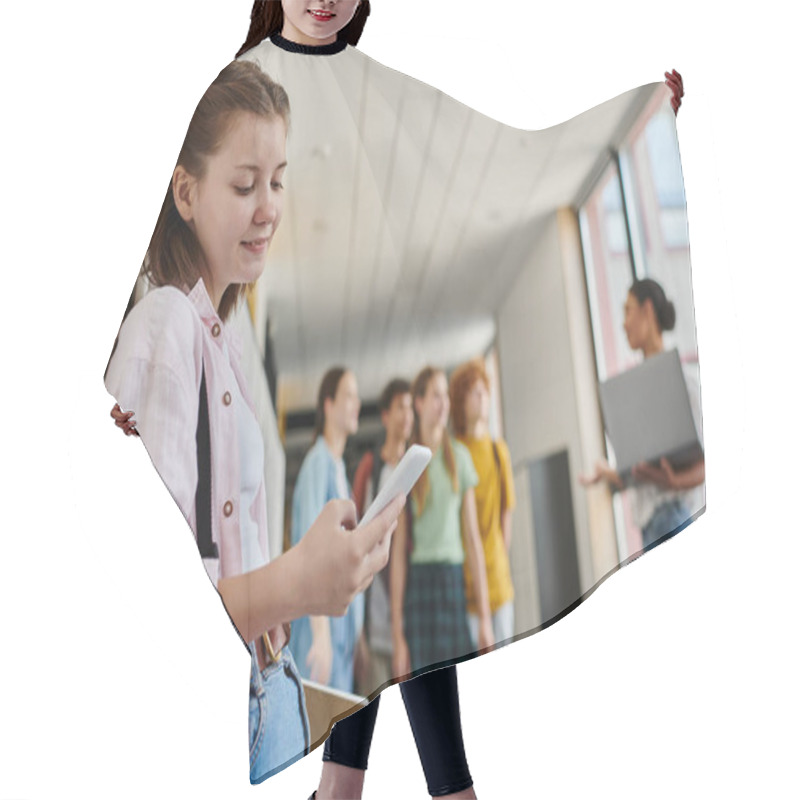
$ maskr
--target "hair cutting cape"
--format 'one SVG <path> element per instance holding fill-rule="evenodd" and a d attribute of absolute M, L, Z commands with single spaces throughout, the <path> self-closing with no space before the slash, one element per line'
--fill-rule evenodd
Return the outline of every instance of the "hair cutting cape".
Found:
<path fill-rule="evenodd" d="M 284 214 L 256 289 L 228 323 L 242 339 L 242 368 L 264 438 L 268 549 L 274 560 L 290 543 L 293 494 L 301 462 L 309 449 L 318 385 L 327 368 L 343 364 L 355 374 L 363 403 L 359 432 L 349 439 L 344 459 L 351 485 L 361 457 L 381 444 L 383 431 L 375 403 L 383 387 L 396 376 L 410 380 L 429 363 L 449 372 L 469 359 L 483 358 L 491 383 L 490 437 L 501 444 L 505 469 L 495 457 L 475 468 L 481 481 L 506 473 L 502 508 L 512 512 L 510 549 L 491 552 L 483 526 L 485 557 L 491 594 L 513 607 L 513 631 L 499 646 L 537 632 L 570 612 L 619 568 L 688 525 L 706 509 L 703 479 L 682 489 L 630 476 L 631 465 L 647 461 L 668 475 L 660 460 L 664 456 L 679 475 L 690 474 L 702 458 L 702 419 L 685 201 L 673 112 L 663 83 L 641 86 L 546 130 L 522 131 L 497 122 L 420 82 L 377 63 L 353 47 L 325 55 L 291 51 L 267 39 L 244 55 L 285 87 L 291 104 Z M 664 332 L 664 353 L 645 360 L 628 342 L 623 308 L 635 279 L 654 279 L 674 308 L 674 326 Z M 304 680 L 312 748 L 324 740 L 332 724 L 408 673 L 368 686 L 363 675 L 347 692 L 310 683 L 303 654 L 293 651 Z M 457 635 L 406 630 L 406 637 L 439 638 L 437 662 L 413 665 L 411 675 L 476 655 Z M 447 615 L 434 585 L 413 589 L 418 607 L 406 610 L 406 626 Z M 625 488 L 604 481 L 583 485 L 601 458 L 616 466 Z M 379 622 L 370 618 L 367 598 L 366 645 Z M 529 82 L 520 81 L 520 103 L 528 100 Z M 160 444 L 141 434 L 150 454 Z M 148 292 L 139 282 L 136 301 Z M 293 633 L 289 648 L 302 646 Z M 173 478 L 160 471 L 168 489 Z"/>

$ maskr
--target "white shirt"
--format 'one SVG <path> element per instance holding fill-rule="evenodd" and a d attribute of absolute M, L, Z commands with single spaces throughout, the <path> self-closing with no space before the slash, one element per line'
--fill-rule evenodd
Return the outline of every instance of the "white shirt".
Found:
<path fill-rule="evenodd" d="M 643 483 L 632 486 L 629 490 L 632 503 L 632 510 L 635 523 L 640 529 L 645 526 L 659 506 L 670 499 L 679 499 L 685 504 L 690 516 L 705 506 L 705 483 L 691 489 L 685 490 L 663 489 L 652 483 Z M 692 413 L 701 446 L 703 446 L 703 433 L 700 386 L 699 380 L 695 372 L 684 365 L 683 370 Z"/>

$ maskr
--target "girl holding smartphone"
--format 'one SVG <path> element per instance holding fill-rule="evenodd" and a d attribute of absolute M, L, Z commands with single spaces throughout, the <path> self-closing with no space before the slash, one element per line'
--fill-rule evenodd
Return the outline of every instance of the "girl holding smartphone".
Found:
<path fill-rule="evenodd" d="M 270 242 L 281 220 L 289 106 L 285 91 L 254 65 L 237 61 L 225 68 L 203 96 L 192 119 L 159 216 L 142 271 L 154 288 L 137 303 L 124 321 L 106 375 L 106 386 L 123 407 L 136 413 L 136 427 L 156 467 L 195 534 L 206 569 L 251 656 L 250 723 L 250 780 L 258 783 L 300 757 L 310 744 L 303 689 L 289 648 L 290 621 L 307 613 L 341 614 L 387 560 L 390 535 L 404 500 L 398 499 L 370 525 L 355 533 L 354 504 L 343 500 L 327 504 L 299 546 L 271 563 L 267 549 L 263 442 L 238 361 L 238 344 L 224 324 L 248 285 L 260 277 Z"/>
<path fill-rule="evenodd" d="M 252 10 L 250 31 L 238 55 L 244 55 L 269 38 L 274 46 L 286 51 L 317 56 L 333 55 L 357 43 L 370 11 L 369 0 L 280 0 L 256 0 Z M 461 736 L 455 668 L 451 667 L 421 676 L 405 683 L 401 687 L 425 768 L 431 794 L 437 796 L 472 797 L 471 778 L 467 788 L 454 790 L 446 785 L 437 785 L 435 771 L 437 761 L 452 761 L 447 748 L 450 742 L 456 752 L 463 751 Z M 368 715 L 377 713 L 377 699 L 366 709 L 336 724 L 331 737 L 326 744 L 323 773 L 318 798 L 360 796 L 371 730 Z M 135 424 L 132 416 L 115 409 L 116 422 L 128 433 L 133 432 Z M 677 110 L 682 92 L 677 72 L 667 78 L 674 92 L 673 107 Z M 364 730 L 370 729 L 366 737 L 359 736 L 357 729 L 362 722 Z M 449 681 L 446 690 L 436 683 L 439 677 Z M 412 716 L 414 708 L 422 714 L 416 725 Z M 420 689 L 414 701 L 411 687 Z M 352 750 L 347 750 L 346 741 L 355 742 Z M 367 742 L 366 751 L 359 743 Z"/>

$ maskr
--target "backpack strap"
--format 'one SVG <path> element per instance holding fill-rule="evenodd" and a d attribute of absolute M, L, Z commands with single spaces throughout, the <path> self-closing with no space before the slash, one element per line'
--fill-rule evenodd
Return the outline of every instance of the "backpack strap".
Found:
<path fill-rule="evenodd" d="M 410 560 L 414 545 L 413 538 L 413 514 L 411 498 L 409 497 L 407 500 L 405 508 L 406 520 L 406 542 L 407 560 Z"/>
<path fill-rule="evenodd" d="M 372 453 L 371 485 L 372 501 L 377 497 L 379 491 L 381 474 L 385 465 L 381 455 L 381 447 L 377 446 Z M 388 593 L 389 590 L 389 571 L 388 567 L 381 570 L 376 577 L 381 580 Z"/>
<path fill-rule="evenodd" d="M 357 467 L 353 480 L 352 489 L 352 494 L 356 507 L 359 523 L 365 512 L 367 504 L 367 485 L 372 467 L 372 451 L 367 451 L 363 456 Z"/>
<path fill-rule="evenodd" d="M 501 524 L 502 522 L 502 517 L 506 509 L 506 496 L 504 475 L 501 465 L 497 444 L 495 440 L 492 440 L 492 446 L 500 484 L 500 492 L 501 496 L 500 503 L 500 510 Z"/>
<path fill-rule="evenodd" d="M 195 498 L 195 507 L 197 534 L 197 543 L 202 558 L 209 559 L 219 558 L 217 545 L 212 541 L 211 492 L 210 434 L 208 401 L 205 374 L 203 368 L 199 396 L 198 418 L 196 436 L 198 475 L 198 480 Z"/>
<path fill-rule="evenodd" d="M 371 484 L 372 498 L 373 501 L 378 494 L 381 474 L 383 469 L 384 463 L 381 456 L 381 447 L 376 447 L 372 454 Z"/>
<path fill-rule="evenodd" d="M 197 533 L 197 544 L 202 559 L 220 559 L 217 545 L 212 539 L 211 473 L 210 430 L 207 386 L 203 367 L 199 392 L 198 418 L 196 434 L 198 478 L 195 500 L 195 509 Z M 254 658 L 256 654 L 245 641 L 226 608 L 226 612 L 237 635 Z M 267 632 L 258 638 L 263 641 L 263 654 L 273 649 Z M 290 626 L 285 626 L 287 642 L 291 632 Z"/>

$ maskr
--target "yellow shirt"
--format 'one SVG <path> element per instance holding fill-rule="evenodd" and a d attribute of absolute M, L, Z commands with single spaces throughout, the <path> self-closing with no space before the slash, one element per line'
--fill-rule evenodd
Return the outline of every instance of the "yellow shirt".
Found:
<path fill-rule="evenodd" d="M 492 613 L 514 598 L 508 555 L 503 538 L 501 522 L 501 501 L 504 496 L 504 508 L 511 511 L 515 505 L 515 496 L 510 456 L 505 442 L 501 440 L 496 441 L 498 459 L 496 459 L 492 439 L 488 435 L 480 440 L 465 436 L 458 439 L 469 449 L 480 483 L 474 488 L 477 510 L 478 523 L 483 546 L 489 592 L 490 609 Z M 465 559 L 464 570 L 468 611 L 474 614 L 478 613 L 473 583 L 468 564 Z"/>

